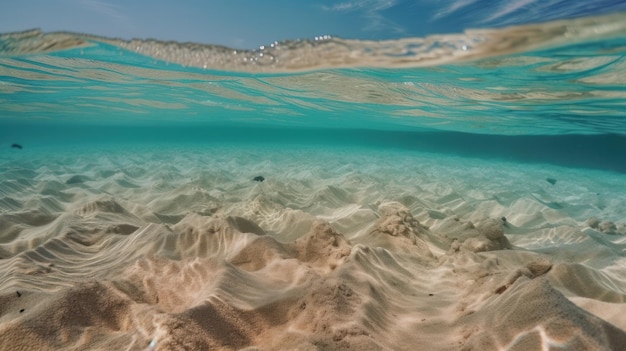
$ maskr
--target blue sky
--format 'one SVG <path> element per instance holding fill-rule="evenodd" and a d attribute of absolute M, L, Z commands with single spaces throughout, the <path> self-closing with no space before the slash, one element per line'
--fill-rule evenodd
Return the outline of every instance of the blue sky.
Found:
<path fill-rule="evenodd" d="M 0 0 L 0 33 L 38 28 L 48 31 L 72 31 L 126 39 L 137 38 L 150 38 L 225 45 L 230 47 L 251 49 L 278 40 L 309 38 L 326 34 L 340 37 L 376 40 L 459 32 L 469 28 L 499 27 L 508 25 L 601 14 L 626 10 L 626 0 L 380 0 L 178 0 Z"/>

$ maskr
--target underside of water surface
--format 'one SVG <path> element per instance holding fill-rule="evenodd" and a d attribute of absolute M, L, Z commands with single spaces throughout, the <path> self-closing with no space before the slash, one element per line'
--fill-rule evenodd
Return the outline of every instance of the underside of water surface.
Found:
<path fill-rule="evenodd" d="M 0 35 L 0 350 L 376 350 L 617 350 L 626 344 L 626 41 L 626 13 L 621 13 L 451 34 L 377 41 L 352 40 L 323 36 L 310 40 L 275 42 L 255 50 L 153 40 L 121 40 L 77 33 L 30 31 Z"/>

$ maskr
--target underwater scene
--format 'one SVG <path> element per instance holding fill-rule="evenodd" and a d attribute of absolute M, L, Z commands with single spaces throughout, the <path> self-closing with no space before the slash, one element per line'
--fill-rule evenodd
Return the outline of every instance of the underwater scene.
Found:
<path fill-rule="evenodd" d="M 626 11 L 447 33 L 372 40 L 324 36 L 275 42 L 252 49 L 157 39 L 117 39 L 106 36 L 34 29 L 0 34 L 0 350 L 624 350 L 626 345 Z"/>

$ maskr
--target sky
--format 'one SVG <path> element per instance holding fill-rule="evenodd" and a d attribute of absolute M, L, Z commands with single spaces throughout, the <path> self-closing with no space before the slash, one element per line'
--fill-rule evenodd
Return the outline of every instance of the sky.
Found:
<path fill-rule="evenodd" d="M 489 28 L 626 11 L 626 0 L 332 0 L 79 0 L 0 0 L 0 33 L 39 28 L 45 31 L 70 31 L 125 39 L 142 38 L 222 45 L 239 49 L 252 49 L 277 41 L 302 38 L 311 39 L 317 36 L 328 35 L 351 39 L 379 40 L 461 32 L 466 29 Z"/>

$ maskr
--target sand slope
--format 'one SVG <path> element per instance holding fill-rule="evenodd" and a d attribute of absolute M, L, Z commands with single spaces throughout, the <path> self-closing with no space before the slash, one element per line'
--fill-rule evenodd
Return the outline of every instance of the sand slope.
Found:
<path fill-rule="evenodd" d="M 501 350 L 616 350 L 626 343 L 625 225 L 615 218 L 624 208 L 624 194 L 609 195 L 612 184 L 624 180 L 614 175 L 592 181 L 569 171 L 568 187 L 558 188 L 540 178 L 546 170 L 532 169 L 512 180 L 520 166 L 503 164 L 466 166 L 458 174 L 461 160 L 398 155 L 333 154 L 316 151 L 252 153 L 234 150 L 207 153 L 109 153 L 5 158 L 0 167 L 0 350 Z M 253 175 L 264 174 L 265 183 L 252 182 Z"/>

